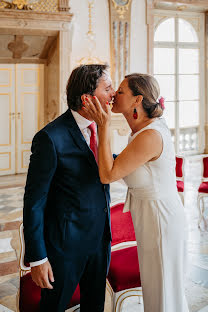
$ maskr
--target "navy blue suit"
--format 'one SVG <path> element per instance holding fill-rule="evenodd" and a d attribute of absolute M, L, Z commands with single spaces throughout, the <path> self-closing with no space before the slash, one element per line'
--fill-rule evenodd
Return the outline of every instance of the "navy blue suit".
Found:
<path fill-rule="evenodd" d="M 81 311 L 103 311 L 103 307 L 105 288 L 105 281 L 110 259 L 110 239 L 111 241 L 109 203 L 110 199 L 109 190 L 109 185 L 103 185 L 100 181 L 98 167 L 93 154 L 86 142 L 70 110 L 67 111 L 36 134 L 32 144 L 32 151 L 25 190 L 23 216 L 25 243 L 25 254 L 27 262 L 39 261 L 47 256 L 52 266 L 55 280 L 53 284 L 54 290 L 42 289 L 41 311 L 64 311 L 78 283 L 80 283 L 81 297 Z"/>

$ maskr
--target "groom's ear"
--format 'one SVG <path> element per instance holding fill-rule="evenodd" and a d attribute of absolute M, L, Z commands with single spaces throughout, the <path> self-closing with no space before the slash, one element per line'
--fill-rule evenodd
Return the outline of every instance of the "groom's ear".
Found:
<path fill-rule="evenodd" d="M 87 95 L 84 94 L 80 96 L 82 97 L 81 98 L 82 102 L 86 101 L 85 100 L 85 96 Z"/>
<path fill-rule="evenodd" d="M 86 100 L 86 97 L 91 98 L 92 98 L 92 95 L 88 94 L 85 94 L 81 95 L 81 98 L 82 102 Z"/>

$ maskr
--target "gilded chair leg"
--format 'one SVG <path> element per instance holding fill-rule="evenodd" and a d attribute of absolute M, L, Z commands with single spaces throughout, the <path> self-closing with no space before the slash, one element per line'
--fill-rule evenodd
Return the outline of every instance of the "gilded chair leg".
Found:
<path fill-rule="evenodd" d="M 19 305 L 20 293 L 20 289 L 18 289 L 16 296 L 16 312 L 17 312 L 21 311 L 19 309 Z"/>
<path fill-rule="evenodd" d="M 204 221 L 204 225 L 206 228 L 206 223 L 204 215 L 205 210 L 204 197 L 202 199 L 202 220 Z"/>
<path fill-rule="evenodd" d="M 202 220 L 202 214 L 200 204 L 201 203 L 201 199 L 198 195 L 197 204 L 199 212 L 198 228 L 199 227 L 200 229 L 200 224 Z"/>
<path fill-rule="evenodd" d="M 113 312 L 117 312 L 117 298 L 116 294 L 114 294 L 113 299 Z"/>
<path fill-rule="evenodd" d="M 184 194 L 181 194 L 181 198 L 183 206 L 184 206 Z"/>
<path fill-rule="evenodd" d="M 178 192 L 179 195 L 183 205 L 184 207 L 184 194 L 180 192 Z"/>
<path fill-rule="evenodd" d="M 204 204 L 204 198 L 200 196 L 199 196 L 197 201 L 197 205 L 199 210 L 199 217 L 198 226 L 200 229 L 200 225 L 202 221 L 204 218 L 205 205 Z M 201 204 L 201 199 L 202 201 L 202 205 Z M 202 207 L 201 209 L 201 205 Z"/>
<path fill-rule="evenodd" d="M 120 309 L 120 302 L 119 302 L 117 298 L 117 301 L 115 297 L 114 306 L 114 312 L 121 312 Z"/>

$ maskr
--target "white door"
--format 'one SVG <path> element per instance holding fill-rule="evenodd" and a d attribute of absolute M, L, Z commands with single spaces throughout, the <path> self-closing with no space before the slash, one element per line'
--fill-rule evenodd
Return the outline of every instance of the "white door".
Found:
<path fill-rule="evenodd" d="M 11 64 L 1 64 L 0 67 L 0 175 L 11 174 L 15 174 L 15 65 Z"/>
<path fill-rule="evenodd" d="M 16 161 L 17 165 L 16 172 L 19 173 L 26 172 L 28 168 L 32 139 L 35 134 L 41 127 L 41 114 L 41 109 L 43 106 L 43 72 L 44 68 L 43 65 L 29 64 L 17 64 L 16 67 L 16 88 L 17 92 L 16 111 L 16 127 L 17 131 L 16 136 Z"/>
<path fill-rule="evenodd" d="M 20 64 L 16 65 L 10 64 L 1 64 L 0 67 L 0 144 L 0 175 L 12 174 L 17 173 L 22 173 L 27 171 L 29 162 L 32 139 L 35 134 L 43 125 L 43 119 L 44 79 L 44 65 L 34 64 Z"/>

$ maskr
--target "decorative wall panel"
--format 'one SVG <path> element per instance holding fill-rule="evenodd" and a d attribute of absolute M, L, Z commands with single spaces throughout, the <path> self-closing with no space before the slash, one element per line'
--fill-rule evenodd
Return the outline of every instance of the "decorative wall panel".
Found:
<path fill-rule="evenodd" d="M 33 5 L 33 9 L 34 11 L 47 12 L 56 12 L 60 11 L 58 9 L 58 0 L 44 0 L 40 1 L 40 2 Z"/>
<path fill-rule="evenodd" d="M 117 88 L 119 84 L 125 75 L 129 72 L 130 56 L 130 32 L 131 10 L 131 0 L 109 0 L 110 16 L 111 38 L 111 73 L 114 87 Z"/>
<path fill-rule="evenodd" d="M 32 4 L 31 3 L 32 9 L 33 11 L 44 12 L 58 12 L 59 10 L 59 5 L 58 0 L 40 0 L 39 2 Z M 6 5 L 6 3 L 0 0 L 0 9 L 5 7 Z M 7 1 L 10 2 L 12 3 L 12 1 Z"/>

